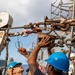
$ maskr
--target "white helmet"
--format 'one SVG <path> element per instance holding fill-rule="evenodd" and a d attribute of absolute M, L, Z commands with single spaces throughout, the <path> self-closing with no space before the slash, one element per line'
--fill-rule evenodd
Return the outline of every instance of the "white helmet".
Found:
<path fill-rule="evenodd" d="M 70 55 L 70 59 L 72 57 L 75 57 L 75 53 L 71 53 Z"/>

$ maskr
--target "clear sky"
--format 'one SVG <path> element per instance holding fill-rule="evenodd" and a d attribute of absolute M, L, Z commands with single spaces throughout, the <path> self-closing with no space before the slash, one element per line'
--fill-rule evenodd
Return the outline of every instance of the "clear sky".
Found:
<path fill-rule="evenodd" d="M 7 12 L 12 16 L 13 20 L 12 28 L 13 27 L 18 26 L 22 26 L 26 24 L 29 24 L 30 22 L 35 23 L 36 22 L 43 21 L 44 17 L 47 16 L 50 18 L 50 5 L 52 0 L 0 0 L 0 12 L 6 11 Z M 9 45 L 9 57 L 13 57 L 15 59 L 13 60 L 19 61 L 23 63 L 26 63 L 25 60 L 26 59 L 17 52 L 17 48 L 16 48 L 15 44 L 18 40 L 17 41 L 17 37 L 10 37 L 11 42 L 10 40 Z M 30 34 L 30 35 L 26 37 L 21 37 L 23 36 L 18 37 L 19 39 L 22 43 L 22 47 L 27 48 L 27 49 L 32 47 L 32 42 L 36 42 L 37 36 L 37 34 Z M 5 59 L 5 57 L 6 49 L 4 49 L 1 54 L 0 58 Z M 17 29 L 13 30 L 10 30 L 10 32 L 19 32 L 23 30 L 24 29 Z"/>

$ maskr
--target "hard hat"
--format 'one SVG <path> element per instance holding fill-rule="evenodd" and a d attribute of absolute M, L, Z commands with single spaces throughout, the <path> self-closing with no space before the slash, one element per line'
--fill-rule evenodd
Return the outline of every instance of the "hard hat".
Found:
<path fill-rule="evenodd" d="M 75 57 L 75 53 L 71 53 L 70 55 L 70 59 L 72 57 Z"/>
<path fill-rule="evenodd" d="M 13 68 L 17 65 L 19 64 L 20 65 L 23 63 L 11 62 L 7 65 L 6 69 L 7 71 L 10 67 Z"/>
<path fill-rule="evenodd" d="M 69 68 L 69 60 L 66 55 L 60 52 L 54 52 L 54 53 L 50 55 L 48 59 L 45 60 L 46 62 L 55 68 L 59 70 L 61 70 L 67 72 Z"/>

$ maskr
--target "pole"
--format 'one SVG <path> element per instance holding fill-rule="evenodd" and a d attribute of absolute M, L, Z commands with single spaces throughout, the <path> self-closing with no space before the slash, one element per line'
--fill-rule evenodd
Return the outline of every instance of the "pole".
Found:
<path fill-rule="evenodd" d="M 8 57 L 8 43 L 6 43 L 6 57 L 5 66 L 4 75 L 6 74 L 6 69 Z"/>
<path fill-rule="evenodd" d="M 59 17 L 61 17 L 61 11 L 62 13 L 61 9 L 62 5 L 62 0 L 60 0 L 59 11 L 60 9 L 59 13 Z"/>
<path fill-rule="evenodd" d="M 74 19 L 75 17 L 75 0 L 73 0 L 73 8 L 72 19 Z M 73 37 L 74 27 L 73 25 L 71 28 L 71 39 Z M 68 57 L 70 57 L 71 49 L 72 51 L 72 46 L 70 44 L 70 51 Z"/>
<path fill-rule="evenodd" d="M 75 0 L 73 0 L 73 20 L 75 17 Z"/>

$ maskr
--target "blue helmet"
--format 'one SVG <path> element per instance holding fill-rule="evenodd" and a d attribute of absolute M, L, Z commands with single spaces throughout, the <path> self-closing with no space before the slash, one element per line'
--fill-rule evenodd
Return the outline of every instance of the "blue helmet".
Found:
<path fill-rule="evenodd" d="M 13 68 L 17 65 L 19 64 L 20 65 L 23 63 L 11 62 L 7 65 L 6 69 L 7 71 L 10 67 Z"/>
<path fill-rule="evenodd" d="M 61 70 L 67 72 L 68 72 L 69 66 L 69 60 L 66 55 L 60 52 L 54 52 L 54 53 L 50 55 L 48 59 L 45 60 L 46 62 L 55 68 L 59 70 Z"/>

